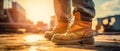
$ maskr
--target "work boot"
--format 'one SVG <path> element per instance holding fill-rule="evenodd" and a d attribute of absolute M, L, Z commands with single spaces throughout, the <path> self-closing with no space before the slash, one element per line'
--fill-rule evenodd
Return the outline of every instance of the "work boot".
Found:
<path fill-rule="evenodd" d="M 62 18 L 57 18 L 57 24 L 56 22 L 57 25 L 52 29 L 54 30 L 45 32 L 45 33 L 44 37 L 45 35 L 45 39 L 46 37 L 49 41 L 53 35 L 58 33 L 62 34 L 66 32 L 67 30 L 68 24 L 68 20 L 66 18 L 60 17 Z M 60 20 L 61 19 L 63 20 Z"/>
<path fill-rule="evenodd" d="M 80 19 L 81 17 L 81 16 L 80 12 L 76 12 L 75 14 L 74 12 L 75 20 L 74 18 L 74 23 L 72 24 L 73 25 L 68 28 L 68 32 L 67 32 L 63 34 L 57 34 L 53 35 L 52 39 L 50 40 L 56 43 L 57 44 L 88 44 L 93 45 L 94 41 L 94 40 L 90 26 L 91 26 L 91 23 L 86 21 L 84 21 Z"/>

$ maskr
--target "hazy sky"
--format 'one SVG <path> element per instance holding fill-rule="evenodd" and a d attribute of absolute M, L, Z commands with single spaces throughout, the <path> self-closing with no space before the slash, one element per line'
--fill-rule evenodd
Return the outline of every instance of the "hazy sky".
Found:
<path fill-rule="evenodd" d="M 120 14 L 120 0 L 94 0 L 96 7 L 95 5 L 96 13 L 96 17 L 104 17 L 110 15 Z"/>
<path fill-rule="evenodd" d="M 45 23 L 49 23 L 50 17 L 51 16 L 55 15 L 54 14 L 53 4 L 53 0 L 17 0 L 17 2 L 21 4 L 26 10 L 27 11 L 27 15 L 29 18 L 30 19 L 34 21 L 34 22 L 39 21 L 44 21 Z M 120 14 L 120 0 L 94 0 L 95 4 L 96 13 L 96 17 L 102 17 L 110 15 L 119 14 Z"/>

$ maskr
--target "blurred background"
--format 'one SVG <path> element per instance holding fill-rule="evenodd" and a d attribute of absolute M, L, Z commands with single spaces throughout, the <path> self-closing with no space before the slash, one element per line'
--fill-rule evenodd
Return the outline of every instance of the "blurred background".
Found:
<path fill-rule="evenodd" d="M 23 31 L 23 32 L 26 31 L 26 32 L 39 32 L 39 31 L 42 31 L 44 32 L 49 29 L 49 30 L 52 30 L 55 25 L 55 16 L 54 15 L 56 14 L 54 13 L 53 0 L 1 0 L 0 2 L 2 3 L 0 3 L 0 31 L 3 31 L 4 28 L 6 32 L 7 30 L 10 30 L 12 28 L 13 30 L 16 30 L 17 29 L 17 31 Z M 93 30 L 99 30 L 97 32 L 113 31 L 114 32 L 115 31 L 119 32 L 120 31 L 119 24 L 120 21 L 119 20 L 120 18 L 119 17 L 120 17 L 120 0 L 100 0 L 99 2 L 98 0 L 93 0 L 95 2 L 96 15 L 95 18 L 93 19 L 93 23 L 97 23 L 92 25 L 92 28 Z M 8 29 L 8 27 L 10 28 L 10 29 Z M 109 30 L 109 29 L 112 29 L 112 30 Z M 10 25 L 9 27 L 8 25 Z M 6 27 L 7 29 L 5 29 Z"/>
<path fill-rule="evenodd" d="M 66 50 L 71 51 L 69 50 L 77 51 L 75 50 L 81 51 L 86 50 L 84 51 L 88 50 L 103 51 L 119 51 L 120 49 L 120 0 L 93 0 L 95 3 L 96 15 L 94 19 L 93 17 L 92 25 L 91 27 L 93 31 L 97 34 L 102 34 L 98 36 L 94 36 L 95 40 L 95 48 L 91 49 L 85 49 L 80 47 L 78 45 L 76 46 L 70 46 L 72 45 L 60 48 L 62 47 L 57 48 L 52 42 L 48 41 L 46 43 L 46 40 L 43 36 L 43 32 L 44 33 L 48 30 L 53 30 L 53 27 L 57 24 L 55 24 L 56 22 L 53 4 L 53 0 L 0 0 L 0 51 L 61 51 Z M 41 41 L 41 40 L 45 40 L 45 41 Z M 76 48 L 73 48 L 74 47 Z"/>

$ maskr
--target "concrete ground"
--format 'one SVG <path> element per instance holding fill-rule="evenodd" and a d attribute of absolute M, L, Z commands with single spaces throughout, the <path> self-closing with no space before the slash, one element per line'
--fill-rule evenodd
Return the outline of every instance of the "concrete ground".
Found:
<path fill-rule="evenodd" d="M 24 38 L 25 37 L 29 35 L 31 35 L 31 33 L 18 34 L 14 33 L 12 34 L 0 34 L 0 51 L 120 51 L 120 35 L 101 35 L 95 36 L 95 42 L 94 46 L 90 46 L 86 45 L 87 46 L 73 45 L 55 45 L 53 42 L 44 40 L 40 40 L 36 42 L 26 42 Z M 36 34 L 39 35 L 41 34 Z"/>

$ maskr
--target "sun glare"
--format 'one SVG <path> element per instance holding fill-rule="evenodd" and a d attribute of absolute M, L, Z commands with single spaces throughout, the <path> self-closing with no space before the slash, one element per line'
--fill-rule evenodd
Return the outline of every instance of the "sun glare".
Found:
<path fill-rule="evenodd" d="M 31 35 L 27 35 L 29 36 L 24 37 L 24 40 L 27 42 L 37 42 L 41 40 L 47 40 L 46 37 L 45 39 L 43 35 L 39 35 L 33 34 Z"/>
<path fill-rule="evenodd" d="M 39 21 L 43 21 L 45 23 L 50 23 L 50 17 L 54 15 L 54 11 L 53 2 L 52 1 L 48 2 L 44 2 L 43 0 L 41 1 L 39 0 L 38 2 L 34 2 L 34 1 L 29 3 L 26 7 L 26 10 L 28 19 L 29 19 L 35 23 L 35 24 Z M 38 0 L 36 0 L 36 1 L 37 1 Z M 41 2 L 42 2 L 42 3 L 41 4 Z"/>

